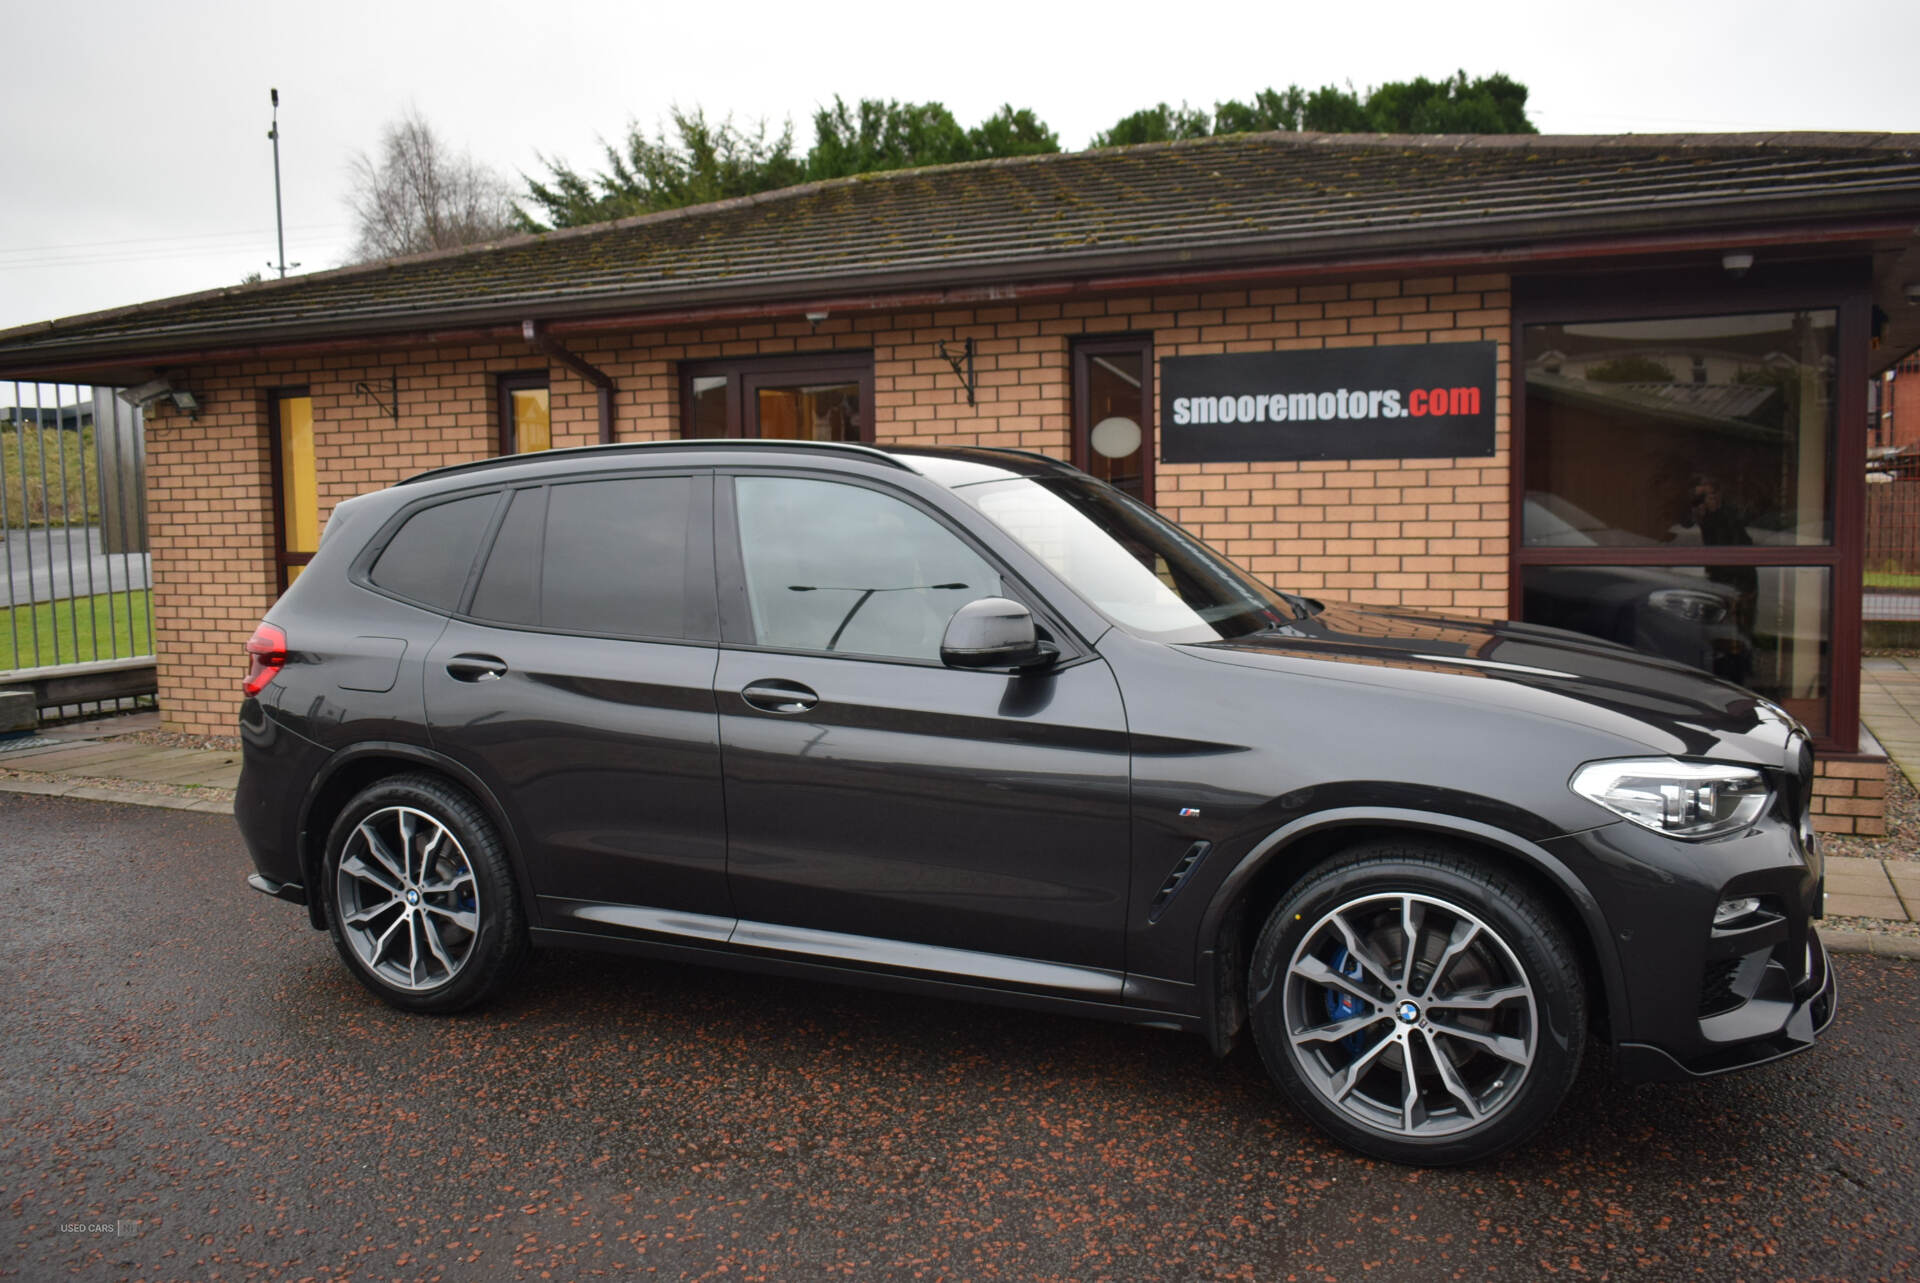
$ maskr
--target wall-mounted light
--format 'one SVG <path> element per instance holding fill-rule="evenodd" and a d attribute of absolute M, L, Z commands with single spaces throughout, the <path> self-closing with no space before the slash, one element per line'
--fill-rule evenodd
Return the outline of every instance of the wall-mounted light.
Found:
<path fill-rule="evenodd" d="M 805 319 L 812 325 L 816 326 L 820 323 L 828 319 L 829 313 L 825 311 L 809 311 L 804 314 Z"/>
<path fill-rule="evenodd" d="M 1920 281 L 1907 283 L 1904 288 L 1904 296 L 1909 305 L 1920 305 Z"/>
<path fill-rule="evenodd" d="M 1753 265 L 1755 256 L 1750 252 L 1731 251 L 1723 254 L 1721 262 L 1723 268 L 1728 275 L 1736 279 L 1744 276 Z"/>
<path fill-rule="evenodd" d="M 184 386 L 186 376 L 184 371 L 176 371 L 144 383 L 120 390 L 117 395 L 128 404 L 144 409 L 163 399 L 169 400 L 177 408 L 196 420 L 204 404 L 203 399 Z"/>

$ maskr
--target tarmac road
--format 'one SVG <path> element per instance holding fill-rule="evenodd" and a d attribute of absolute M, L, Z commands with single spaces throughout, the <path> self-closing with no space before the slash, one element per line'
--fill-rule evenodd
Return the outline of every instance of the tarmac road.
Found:
<path fill-rule="evenodd" d="M 1675 1087 L 1622 1088 L 1590 1072 L 1546 1138 L 1479 1170 L 1427 1173 L 1372 1163 L 1334 1148 L 1276 1098 L 1245 1049 L 1217 1064 L 1194 1037 L 587 954 L 546 954 L 494 1009 L 456 1020 L 403 1016 L 356 985 L 300 910 L 247 890 L 244 848 L 227 818 L 0 793 L 0 1207 L 6 1216 L 0 1274 L 28 1278 L 583 1278 L 617 1273 L 668 1278 L 1192 1279 L 1909 1278 L 1920 1272 L 1920 966 L 1863 957 L 1840 958 L 1842 1016 L 1819 1049 L 1749 1074 Z"/>

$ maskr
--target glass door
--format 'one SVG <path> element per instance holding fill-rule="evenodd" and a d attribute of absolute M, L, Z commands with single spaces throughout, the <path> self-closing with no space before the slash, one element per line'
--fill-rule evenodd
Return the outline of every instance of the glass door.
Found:
<path fill-rule="evenodd" d="M 739 437 L 791 440 L 872 442 L 872 368 L 870 354 L 767 358 L 691 363 L 682 367 L 682 435 L 690 438 Z"/>

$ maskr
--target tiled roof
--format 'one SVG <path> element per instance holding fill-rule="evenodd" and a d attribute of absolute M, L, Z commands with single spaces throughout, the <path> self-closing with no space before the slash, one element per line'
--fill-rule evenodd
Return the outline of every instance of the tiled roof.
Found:
<path fill-rule="evenodd" d="M 1771 134 L 1670 137 L 1418 137 L 1262 134 L 921 169 L 838 180 L 612 223 L 197 294 L 0 332 L 0 371 L 45 361 L 514 320 L 884 290 L 1303 260 L 1387 251 L 1509 246 L 1519 241 L 1724 228 L 1878 215 L 1920 218 L 1920 135 Z"/>

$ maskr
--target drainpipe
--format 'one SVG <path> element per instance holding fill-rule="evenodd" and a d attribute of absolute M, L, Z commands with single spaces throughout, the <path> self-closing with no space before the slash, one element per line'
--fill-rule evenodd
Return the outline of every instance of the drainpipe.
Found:
<path fill-rule="evenodd" d="M 554 359 L 580 375 L 597 389 L 599 437 L 602 444 L 614 443 L 613 397 L 616 385 L 612 377 L 588 362 L 546 331 L 533 318 L 522 321 L 522 337 Z"/>

